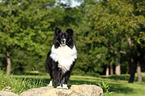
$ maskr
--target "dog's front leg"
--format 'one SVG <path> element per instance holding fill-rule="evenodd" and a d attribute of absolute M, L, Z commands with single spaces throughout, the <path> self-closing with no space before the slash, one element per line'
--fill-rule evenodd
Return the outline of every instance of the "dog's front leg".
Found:
<path fill-rule="evenodd" d="M 56 71 L 55 72 L 55 80 L 56 88 L 61 88 L 61 82 L 62 74 L 60 69 Z"/>

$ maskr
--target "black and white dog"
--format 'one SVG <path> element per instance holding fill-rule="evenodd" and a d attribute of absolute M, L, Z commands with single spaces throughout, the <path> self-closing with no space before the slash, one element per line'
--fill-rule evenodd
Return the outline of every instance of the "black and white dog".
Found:
<path fill-rule="evenodd" d="M 57 28 L 55 28 L 55 32 L 54 37 L 53 45 L 50 52 L 48 53 L 46 61 L 46 67 L 47 71 L 50 75 L 51 76 L 51 80 L 48 86 L 52 86 L 54 81 L 57 88 L 64 88 L 68 89 L 67 83 L 69 79 L 70 75 L 75 63 L 75 61 L 77 58 L 77 51 L 75 45 L 75 43 L 73 37 L 73 31 L 72 29 L 68 29 L 65 31 L 61 31 L 61 29 Z"/>

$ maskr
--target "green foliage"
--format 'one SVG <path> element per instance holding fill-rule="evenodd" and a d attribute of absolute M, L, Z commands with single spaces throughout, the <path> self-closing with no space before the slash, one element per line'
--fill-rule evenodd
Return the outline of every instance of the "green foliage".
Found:
<path fill-rule="evenodd" d="M 144 43 L 145 39 L 145 23 L 144 0 L 139 1 L 133 0 L 99 0 L 101 1 L 93 0 L 76 0 L 77 1 L 82 2 L 81 6 L 70 8 L 71 0 L 67 0 L 67 4 L 63 4 L 59 2 L 55 4 L 56 0 L 30 0 L 17 1 L 11 0 L 4 0 L 0 4 L 0 46 L 0 68 L 6 71 L 6 50 L 10 55 L 12 66 L 12 73 L 19 72 L 34 70 L 43 71 L 45 70 L 45 61 L 47 54 L 50 50 L 53 43 L 54 29 L 56 27 L 60 27 L 64 31 L 68 28 L 72 28 L 74 31 L 74 36 L 77 48 L 78 53 L 78 57 L 73 73 L 76 74 L 82 73 L 83 74 L 97 74 L 99 73 L 104 74 L 105 70 L 105 66 L 111 63 L 115 66 L 116 64 L 117 55 L 120 51 L 121 55 L 120 59 L 121 61 L 121 67 L 123 73 L 127 73 L 129 68 L 127 67 L 130 62 L 130 57 L 133 49 L 137 52 L 141 65 L 144 67 L 143 62 L 145 58 L 143 57 L 145 45 Z M 144 71 L 145 67 L 141 69 Z M 131 44 L 129 41 L 130 38 Z"/>
<path fill-rule="evenodd" d="M 108 83 L 107 83 L 103 81 L 101 81 L 101 82 L 97 84 L 97 85 L 103 89 L 104 96 L 108 96 L 112 94 L 109 92 L 109 88 L 110 88 Z"/>
<path fill-rule="evenodd" d="M 98 85 L 99 86 L 103 89 L 104 92 L 108 92 L 109 90 L 109 84 L 104 82 L 105 81 L 101 81 Z"/>
<path fill-rule="evenodd" d="M 12 62 L 12 67 L 11 69 L 13 74 L 18 74 L 28 71 L 34 71 L 38 69 L 39 67 L 39 71 L 45 71 L 45 65 L 44 67 L 45 61 L 42 57 L 39 57 L 33 54 L 30 53 L 32 52 L 23 51 L 25 50 L 16 49 L 15 50 L 14 49 L 12 53 L 11 51 L 11 54 L 12 58 L 11 56 Z M 32 58 L 33 56 L 33 60 Z"/>
<path fill-rule="evenodd" d="M 0 46 L 1 52 L 2 54 L 6 54 L 6 50 L 9 51 L 12 60 L 12 71 L 16 69 L 22 72 L 25 68 L 27 65 L 27 69 L 37 69 L 41 66 L 40 70 L 45 70 L 43 66 L 45 61 L 45 60 L 41 58 L 45 58 L 47 54 L 48 50 L 50 50 L 50 45 L 52 45 L 53 33 L 51 27 L 51 23 L 55 21 L 54 20 L 52 13 L 53 13 L 53 7 L 50 11 L 47 7 L 49 5 L 49 7 L 53 6 L 55 2 L 56 1 L 52 0 L 50 2 L 47 6 L 48 1 L 46 0 L 37 1 L 33 0 L 34 1 L 25 0 L 21 2 L 19 1 L 13 1 L 9 0 L 5 1 L 3 0 L 0 7 L 1 14 L 0 15 L 1 22 L 0 23 L 1 28 L 0 29 L 0 42 L 1 48 Z M 4 62 L 3 59 L 1 62 L 5 63 Z M 32 57 L 34 57 L 33 59 L 32 61 Z M 29 66 L 33 64 L 33 66 Z M 17 50 L 18 52 L 15 51 Z M 27 62 L 30 61 L 32 62 Z"/>
<path fill-rule="evenodd" d="M 101 72 L 100 67 L 102 67 L 108 65 L 112 62 L 114 64 L 116 64 L 116 61 L 118 52 L 122 53 L 123 52 L 124 53 L 120 55 L 125 55 L 123 54 L 128 53 L 121 59 L 121 63 L 123 67 L 126 62 L 125 60 L 127 60 L 129 64 L 130 63 L 129 56 L 131 51 L 129 50 L 130 46 L 128 39 L 130 38 L 131 40 L 132 47 L 136 49 L 136 45 L 144 46 L 144 41 L 143 37 L 142 40 L 140 37 L 144 36 L 144 30 L 141 31 L 142 28 L 144 28 L 144 15 L 136 15 L 134 7 L 134 5 L 124 0 L 125 1 L 119 0 L 103 0 L 95 3 L 94 4 L 92 0 L 92 3 L 84 2 L 85 4 L 84 9 L 85 17 L 82 19 L 85 20 L 81 25 L 85 25 L 86 29 L 89 25 L 89 30 L 84 30 L 83 32 L 79 30 L 82 34 L 78 37 L 82 37 L 85 40 L 83 41 L 85 48 L 85 50 L 81 50 L 82 57 L 84 62 L 81 61 L 82 64 L 86 63 L 89 67 L 91 63 L 91 68 L 87 68 L 90 70 L 93 70 L 95 73 L 97 69 L 100 73 Z M 143 1 L 139 2 L 138 3 L 142 5 Z M 82 41 L 79 38 L 78 42 Z M 88 24 L 86 26 L 84 22 Z M 138 42 L 142 41 L 142 43 Z M 143 50 L 143 48 L 140 49 Z M 84 51 L 85 55 L 83 53 Z M 142 10 L 144 9 L 139 9 Z"/>
<path fill-rule="evenodd" d="M 46 9 L 44 5 L 47 1 L 46 0 L 42 0 L 41 2 L 35 0 L 30 2 L 26 0 L 22 2 L 8 1 L 3 2 L 5 3 L 1 3 L 2 5 L 6 7 L 1 7 L 1 20 L 2 18 L 1 26 L 2 26 L 0 34 L 1 38 L 1 45 L 3 45 L 3 50 L 7 50 L 5 48 L 5 46 L 8 46 L 13 49 L 13 47 L 17 46 L 28 50 L 30 51 L 34 51 L 39 54 L 41 55 L 43 54 L 44 56 L 44 48 L 46 48 L 45 44 L 47 39 L 47 36 L 51 36 L 48 38 L 53 38 L 52 35 L 51 29 L 47 29 L 50 27 L 50 24 L 53 20 L 53 18 L 47 15 L 51 13 L 52 12 L 47 9 Z M 38 5 L 39 3 L 39 7 Z M 44 21 L 45 19 L 45 23 Z M 31 6 L 32 5 L 34 6 Z"/>

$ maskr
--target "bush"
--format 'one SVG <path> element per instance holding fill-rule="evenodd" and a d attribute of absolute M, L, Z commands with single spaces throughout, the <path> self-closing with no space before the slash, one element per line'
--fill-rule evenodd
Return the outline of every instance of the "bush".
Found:
<path fill-rule="evenodd" d="M 101 81 L 101 82 L 97 84 L 97 85 L 103 89 L 104 96 L 107 96 L 111 94 L 109 91 L 109 87 L 110 88 L 108 83 L 107 83 L 103 81 Z"/>

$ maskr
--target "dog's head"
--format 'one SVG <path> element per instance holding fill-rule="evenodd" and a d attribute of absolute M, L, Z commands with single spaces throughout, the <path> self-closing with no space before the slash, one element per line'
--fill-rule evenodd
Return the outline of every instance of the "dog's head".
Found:
<path fill-rule="evenodd" d="M 61 31 L 61 29 L 59 28 L 55 28 L 55 39 L 57 43 L 59 43 L 60 46 L 64 46 L 69 44 L 70 41 L 71 43 L 73 36 L 73 30 L 72 29 L 68 29 L 65 31 Z"/>

